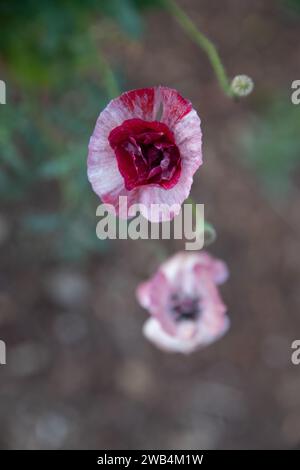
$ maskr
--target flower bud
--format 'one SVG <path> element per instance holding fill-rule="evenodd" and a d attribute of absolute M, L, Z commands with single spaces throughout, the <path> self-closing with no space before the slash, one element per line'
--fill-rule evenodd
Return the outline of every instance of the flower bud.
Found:
<path fill-rule="evenodd" d="M 238 97 L 243 97 L 248 95 L 252 92 L 254 87 L 254 83 L 252 79 L 249 76 L 245 75 L 238 75 L 233 78 L 233 79 L 231 83 L 231 90 L 234 95 Z"/>

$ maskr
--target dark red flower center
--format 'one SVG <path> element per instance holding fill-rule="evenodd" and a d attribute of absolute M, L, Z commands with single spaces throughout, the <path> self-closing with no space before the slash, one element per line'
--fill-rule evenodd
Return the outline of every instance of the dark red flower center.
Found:
<path fill-rule="evenodd" d="M 170 310 L 171 314 L 176 322 L 179 322 L 187 320 L 195 321 L 201 313 L 201 306 L 200 299 L 196 297 L 188 297 L 183 295 L 173 294 L 172 293 L 170 301 Z"/>
<path fill-rule="evenodd" d="M 181 171 L 181 159 L 179 150 L 175 143 L 173 134 L 165 124 L 157 121 L 148 122 L 140 119 L 130 119 L 125 121 L 119 126 L 112 130 L 109 135 L 109 142 L 115 153 L 117 160 L 119 170 L 124 179 L 126 189 L 131 190 L 139 186 L 152 184 L 158 185 L 166 189 L 172 188 L 178 181 Z"/>

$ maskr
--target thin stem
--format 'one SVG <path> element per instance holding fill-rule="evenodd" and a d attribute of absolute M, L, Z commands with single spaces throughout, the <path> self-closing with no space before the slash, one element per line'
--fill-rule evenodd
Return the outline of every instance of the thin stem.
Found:
<path fill-rule="evenodd" d="M 118 83 L 118 81 L 109 62 L 103 53 L 101 41 L 99 41 L 97 29 L 92 29 L 90 32 L 89 44 L 90 48 L 90 53 L 88 59 L 88 63 L 93 60 L 101 77 L 102 84 L 105 90 L 108 99 L 113 99 L 120 95 L 121 92 Z"/>
<path fill-rule="evenodd" d="M 99 54 L 98 57 L 99 68 L 102 76 L 102 81 L 109 99 L 112 99 L 116 97 L 120 94 L 120 89 L 117 80 L 113 71 L 109 63 L 106 59 L 103 54 Z"/>
<path fill-rule="evenodd" d="M 227 96 L 232 97 L 233 95 L 230 86 L 230 82 L 217 50 L 215 46 L 203 33 L 199 31 L 197 27 L 188 15 L 178 5 L 175 0 L 162 0 L 162 2 L 170 13 L 176 20 L 181 27 L 189 36 L 207 55 L 213 69 L 219 82 L 219 85 Z"/>

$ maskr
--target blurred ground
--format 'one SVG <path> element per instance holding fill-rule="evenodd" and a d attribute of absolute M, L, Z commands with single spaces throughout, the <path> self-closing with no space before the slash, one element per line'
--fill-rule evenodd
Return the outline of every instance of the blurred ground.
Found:
<path fill-rule="evenodd" d="M 74 266 L 41 263 L 39 259 L 19 259 L 7 217 L 0 221 L 1 256 L 0 337 L 7 342 L 7 365 L 0 368 L 0 389 L 1 447 L 8 448 L 192 449 L 296 448 L 300 442 L 300 368 L 290 362 L 292 340 L 300 338 L 299 296 L 300 248 L 299 198 L 293 198 L 288 207 L 288 218 L 274 210 L 262 195 L 255 177 L 241 163 L 235 138 L 246 125 L 262 95 L 280 89 L 288 93 L 292 80 L 299 78 L 300 62 L 299 23 L 282 11 L 275 1 L 240 2 L 236 0 L 210 1 L 187 0 L 180 2 L 195 21 L 217 44 L 230 74 L 249 73 L 257 84 L 257 92 L 242 103 L 231 103 L 220 91 L 206 58 L 162 11 L 147 15 L 147 31 L 142 45 L 111 46 L 111 56 L 125 68 L 131 88 L 160 84 L 173 86 L 191 99 L 203 122 L 205 164 L 197 174 L 192 192 L 197 201 L 205 203 L 207 218 L 216 226 L 219 238 L 210 251 L 227 261 L 232 278 L 221 288 L 233 326 L 224 338 L 207 349 L 186 357 L 161 353 L 143 339 L 141 329 L 146 316 L 135 300 L 134 292 L 137 284 L 156 270 L 163 248 L 169 254 L 183 247 L 179 242 L 126 241 L 111 243 L 108 251 L 100 257 L 91 260 L 87 269 Z"/>

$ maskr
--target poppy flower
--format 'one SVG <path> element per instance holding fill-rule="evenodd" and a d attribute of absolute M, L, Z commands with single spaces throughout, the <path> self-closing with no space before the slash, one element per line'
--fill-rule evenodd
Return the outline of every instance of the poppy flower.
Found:
<path fill-rule="evenodd" d="M 180 252 L 162 264 L 154 276 L 149 280 L 139 285 L 137 291 L 137 297 L 140 304 L 149 311 L 151 318 L 147 320 L 144 326 L 144 335 L 157 346 L 165 351 L 188 353 L 211 343 L 224 334 L 229 326 L 229 321 L 226 315 L 226 308 L 221 299 L 216 285 L 223 283 L 228 278 L 228 271 L 226 265 L 220 260 L 214 258 L 205 252 L 190 253 Z"/>
<path fill-rule="evenodd" d="M 134 90 L 124 93 L 120 97 L 113 99 L 99 115 L 93 134 L 90 139 L 88 157 L 88 177 L 96 194 L 101 198 L 102 202 L 113 206 L 116 214 L 123 218 L 128 218 L 128 211 L 124 211 L 119 203 L 119 196 L 127 196 L 127 207 L 140 203 L 142 214 L 151 221 L 158 222 L 151 213 L 151 204 L 163 204 L 175 209 L 163 215 L 161 220 L 168 220 L 179 213 L 182 204 L 189 195 L 195 172 L 202 163 L 202 137 L 199 117 L 189 101 L 183 98 L 176 90 L 160 86 Z"/>

